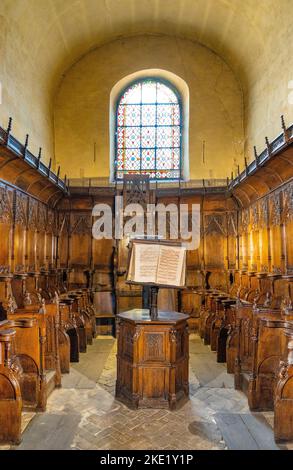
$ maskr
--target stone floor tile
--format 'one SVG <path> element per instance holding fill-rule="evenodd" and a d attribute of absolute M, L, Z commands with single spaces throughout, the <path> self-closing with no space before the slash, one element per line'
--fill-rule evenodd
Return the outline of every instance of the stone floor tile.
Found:
<path fill-rule="evenodd" d="M 75 429 L 68 430 L 69 449 L 95 449 L 124 450 L 141 449 L 145 450 L 204 449 L 223 449 L 227 448 L 217 424 L 215 417 L 217 413 L 251 414 L 248 407 L 246 396 L 241 392 L 234 390 L 233 375 L 228 375 L 224 364 L 217 364 L 215 354 L 195 335 L 190 335 L 190 398 L 174 411 L 166 409 L 131 409 L 115 399 L 116 363 L 116 341 L 111 337 L 98 337 L 88 349 L 88 353 L 80 356 L 80 363 L 71 365 L 71 373 L 64 376 L 62 389 L 55 390 L 51 395 L 48 402 L 48 409 L 45 415 L 51 415 L 43 446 L 49 448 L 54 439 L 49 433 L 53 432 L 55 415 L 66 417 L 75 413 L 80 415 Z M 34 436 L 35 416 L 23 416 L 23 426 L 25 430 L 26 441 L 31 443 L 31 448 L 36 447 L 30 436 Z M 272 433 L 273 413 L 264 413 L 264 422 L 267 422 L 268 430 Z M 43 444 L 39 442 L 38 448 Z"/>

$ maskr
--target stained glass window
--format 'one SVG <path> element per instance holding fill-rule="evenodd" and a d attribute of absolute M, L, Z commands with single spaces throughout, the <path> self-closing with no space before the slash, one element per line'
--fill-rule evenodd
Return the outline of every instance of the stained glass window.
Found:
<path fill-rule="evenodd" d="M 144 79 L 133 84 L 126 89 L 117 104 L 116 141 L 115 176 L 117 180 L 123 179 L 123 174 L 148 174 L 152 180 L 175 180 L 180 178 L 181 172 L 181 105 L 176 91 L 170 86 L 158 80 L 152 79 Z"/>

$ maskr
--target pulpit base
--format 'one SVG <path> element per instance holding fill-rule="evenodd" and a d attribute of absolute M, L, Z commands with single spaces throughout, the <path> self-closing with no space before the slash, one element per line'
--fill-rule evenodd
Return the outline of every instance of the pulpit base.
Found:
<path fill-rule="evenodd" d="M 188 328 L 187 321 L 189 317 L 181 313 L 162 311 L 158 311 L 158 319 L 154 320 L 150 319 L 149 309 L 135 309 L 117 315 L 117 333 L 118 337 L 117 366 L 116 397 L 134 408 L 142 407 L 147 408 L 176 408 L 177 404 L 188 398 L 189 392 L 188 376 L 189 348 Z"/>

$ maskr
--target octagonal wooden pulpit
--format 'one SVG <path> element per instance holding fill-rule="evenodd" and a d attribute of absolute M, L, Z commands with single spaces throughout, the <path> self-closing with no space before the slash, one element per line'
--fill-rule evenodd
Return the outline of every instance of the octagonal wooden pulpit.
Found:
<path fill-rule="evenodd" d="M 117 315 L 117 330 L 118 340 L 117 363 L 116 397 L 128 402 L 133 407 L 169 408 L 174 409 L 179 400 L 188 397 L 189 391 L 188 377 L 189 357 L 189 344 L 187 320 L 189 316 L 181 313 L 169 311 L 159 311 L 158 320 L 150 320 L 149 309 L 134 309 Z"/>

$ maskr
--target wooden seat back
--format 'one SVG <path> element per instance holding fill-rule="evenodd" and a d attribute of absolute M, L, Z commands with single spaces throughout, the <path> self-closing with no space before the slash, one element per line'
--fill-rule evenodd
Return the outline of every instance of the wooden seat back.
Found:
<path fill-rule="evenodd" d="M 15 339 L 16 333 L 15 329 L 8 328 L 9 322 L 3 321 L 5 322 L 0 322 L 0 442 L 5 444 L 10 443 L 17 444 L 20 442 L 21 434 L 21 422 L 22 400 L 20 385 L 17 376 L 12 367 L 12 356 L 13 344 Z"/>

